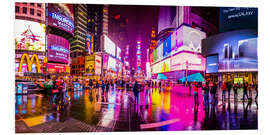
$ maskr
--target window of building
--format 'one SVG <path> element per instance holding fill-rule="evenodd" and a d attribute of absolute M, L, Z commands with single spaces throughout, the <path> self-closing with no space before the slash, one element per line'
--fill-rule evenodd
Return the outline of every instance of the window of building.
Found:
<path fill-rule="evenodd" d="M 27 3 L 25 1 L 23 4 L 27 5 Z"/>
<path fill-rule="evenodd" d="M 37 16 L 41 16 L 41 11 L 39 10 L 37 10 Z"/>
<path fill-rule="evenodd" d="M 23 7 L 23 13 L 26 14 L 27 14 L 27 8 L 25 7 Z"/>
<path fill-rule="evenodd" d="M 41 7 L 41 3 L 37 3 L 37 6 L 40 7 Z"/>
<path fill-rule="evenodd" d="M 34 3 L 30 3 L 31 6 L 34 6 Z"/>
<path fill-rule="evenodd" d="M 15 12 L 18 13 L 20 12 L 20 9 L 17 5 L 15 8 Z"/>
<path fill-rule="evenodd" d="M 34 9 L 31 8 L 30 10 L 30 14 L 33 15 L 34 15 Z"/>

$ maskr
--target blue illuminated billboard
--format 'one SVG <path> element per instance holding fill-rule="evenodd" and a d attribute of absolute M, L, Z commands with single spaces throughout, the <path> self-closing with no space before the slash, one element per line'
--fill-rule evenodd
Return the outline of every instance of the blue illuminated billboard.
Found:
<path fill-rule="evenodd" d="M 214 54 L 218 54 L 218 60 L 219 64 L 218 65 L 219 67 L 218 72 L 228 72 L 249 71 L 257 71 L 258 69 L 257 45 L 257 32 L 258 31 L 249 29 L 250 30 L 242 30 L 223 33 L 203 39 L 202 44 L 202 53 L 204 56 L 208 56 Z"/>
<path fill-rule="evenodd" d="M 218 55 L 210 55 L 212 56 L 207 56 L 206 59 L 206 73 L 217 73 L 218 71 Z"/>
<path fill-rule="evenodd" d="M 236 30 L 247 29 L 258 29 L 258 8 L 248 8 L 240 7 L 223 7 L 221 8 L 220 9 L 220 14 L 219 19 L 220 17 L 219 26 L 219 30 L 220 32 L 224 32 Z"/>
<path fill-rule="evenodd" d="M 170 36 L 165 40 L 163 42 L 163 58 L 164 58 L 170 55 L 171 53 L 171 36 Z"/>

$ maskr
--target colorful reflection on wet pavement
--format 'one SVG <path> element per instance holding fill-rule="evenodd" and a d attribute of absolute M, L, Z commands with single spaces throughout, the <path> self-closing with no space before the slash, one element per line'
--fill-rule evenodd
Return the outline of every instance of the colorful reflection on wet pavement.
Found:
<path fill-rule="evenodd" d="M 138 105 L 134 103 L 134 98 L 132 90 L 121 90 L 112 88 L 108 91 L 103 91 L 100 89 L 85 90 L 66 92 L 61 100 L 58 100 L 57 96 L 53 96 L 44 94 L 16 95 L 15 111 L 16 121 L 16 132 L 32 132 L 36 131 L 43 132 L 43 130 L 30 130 L 36 128 L 40 125 L 45 125 L 41 128 L 50 127 L 50 122 L 61 123 L 69 123 L 71 127 L 73 122 L 68 122 L 75 120 L 90 126 L 96 130 L 86 130 L 95 132 L 104 131 L 172 131 L 195 130 L 222 130 L 245 129 L 257 129 L 257 123 L 258 111 L 257 102 L 254 101 L 250 102 L 246 101 L 242 102 L 241 98 L 242 94 L 240 93 L 237 102 L 233 98 L 233 94 L 232 92 L 230 102 L 221 103 L 221 93 L 218 93 L 216 102 L 210 103 L 209 106 L 204 107 L 203 98 L 199 90 L 199 106 L 194 108 L 194 99 L 193 94 L 189 95 L 188 88 L 181 86 L 172 86 L 174 87 L 156 88 L 146 88 L 140 92 Z M 76 130 L 76 128 L 65 128 L 54 130 L 57 131 L 80 132 L 85 130 Z M 23 121 L 27 128 L 21 128 L 19 122 Z M 99 130 L 102 127 L 110 130 Z"/>

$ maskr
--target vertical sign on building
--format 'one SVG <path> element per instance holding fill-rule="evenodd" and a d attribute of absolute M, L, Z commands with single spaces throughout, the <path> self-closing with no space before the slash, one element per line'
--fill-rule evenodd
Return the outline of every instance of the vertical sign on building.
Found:
<path fill-rule="evenodd" d="M 137 41 L 137 49 L 136 53 L 137 59 L 137 71 L 140 71 L 141 69 L 141 41 Z"/>

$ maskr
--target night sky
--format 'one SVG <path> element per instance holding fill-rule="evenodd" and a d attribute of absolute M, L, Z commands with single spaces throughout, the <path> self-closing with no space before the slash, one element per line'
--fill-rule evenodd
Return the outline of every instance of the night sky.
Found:
<path fill-rule="evenodd" d="M 126 28 L 128 36 L 128 41 L 127 41 L 130 46 L 130 54 L 131 62 L 130 60 L 131 66 L 132 67 L 136 68 L 136 54 L 135 56 L 136 50 L 136 44 L 139 39 L 142 43 L 142 69 L 145 69 L 145 67 L 147 56 L 147 48 L 149 48 L 150 44 L 150 40 L 152 27 L 153 27 L 157 28 L 158 22 L 158 13 L 159 7 L 157 6 L 144 6 L 124 5 L 119 6 L 114 5 L 110 5 L 109 10 L 110 21 L 113 21 L 112 17 L 113 17 L 118 14 L 122 17 L 127 17 L 128 19 L 127 27 Z M 121 46 L 122 49 L 126 46 Z M 118 39 L 114 39 L 112 40 L 116 40 Z"/>

